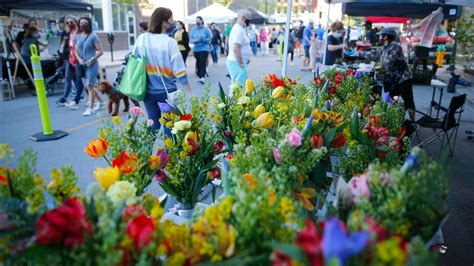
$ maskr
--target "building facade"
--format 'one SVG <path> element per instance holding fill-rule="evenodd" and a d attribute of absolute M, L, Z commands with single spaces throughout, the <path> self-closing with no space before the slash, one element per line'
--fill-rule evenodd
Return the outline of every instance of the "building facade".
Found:
<path fill-rule="evenodd" d="M 136 9 L 134 5 L 121 3 L 111 0 L 85 0 L 93 5 L 93 27 L 100 39 L 105 51 L 110 51 L 110 45 L 108 41 L 107 33 L 113 33 L 114 37 L 113 48 L 115 50 L 129 50 L 134 46 L 137 35 L 137 20 Z"/>
<path fill-rule="evenodd" d="M 306 23 L 312 21 L 318 24 L 325 25 L 332 22 L 337 21 L 343 20 L 342 8 L 342 4 L 328 4 L 323 0 L 292 0 L 292 21 L 298 20 L 302 20 Z M 287 0 L 278 0 L 275 12 L 281 15 L 285 15 L 287 11 L 288 5 Z"/>

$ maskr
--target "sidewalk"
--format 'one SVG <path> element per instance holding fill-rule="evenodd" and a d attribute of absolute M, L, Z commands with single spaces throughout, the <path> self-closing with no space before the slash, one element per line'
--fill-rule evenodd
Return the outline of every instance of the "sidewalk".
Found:
<path fill-rule="evenodd" d="M 117 51 L 113 51 L 113 56 L 114 60 L 112 63 L 111 56 L 111 52 L 109 51 L 104 51 L 104 53 L 101 58 L 99 58 L 100 67 L 107 68 L 105 69 L 109 68 L 119 66 L 123 63 L 125 56 L 131 51 L 129 50 L 119 50 Z"/>
<path fill-rule="evenodd" d="M 468 104 L 473 105 L 474 105 L 474 75 L 469 74 L 464 72 L 463 70 L 463 66 L 459 65 L 456 65 L 456 69 L 455 72 L 457 75 L 461 75 L 462 78 L 472 84 L 469 86 L 465 86 L 457 84 L 456 87 L 456 92 L 460 94 L 464 94 L 464 92 L 467 96 L 466 100 Z M 437 75 L 438 79 L 448 84 L 451 77 L 451 72 L 446 69 L 450 66 L 446 65 L 442 68 L 438 68 Z"/>

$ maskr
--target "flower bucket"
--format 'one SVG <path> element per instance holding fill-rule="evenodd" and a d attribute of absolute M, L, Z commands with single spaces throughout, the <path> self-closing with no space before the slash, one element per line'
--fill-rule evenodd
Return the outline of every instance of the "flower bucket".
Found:
<path fill-rule="evenodd" d="M 184 210 L 178 210 L 178 216 L 179 216 L 186 219 L 190 219 L 192 217 L 194 210 L 194 208 L 190 209 Z"/>

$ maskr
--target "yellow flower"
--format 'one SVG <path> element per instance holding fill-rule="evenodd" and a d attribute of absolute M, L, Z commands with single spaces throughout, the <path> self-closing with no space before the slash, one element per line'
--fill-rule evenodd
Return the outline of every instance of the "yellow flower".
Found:
<path fill-rule="evenodd" d="M 121 122 L 121 120 L 119 116 L 113 116 L 112 118 L 112 122 L 115 124 L 120 124 Z"/>
<path fill-rule="evenodd" d="M 150 214 L 153 220 L 156 221 L 160 221 L 162 216 L 164 215 L 164 211 L 162 207 L 158 204 L 157 204 L 151 209 L 151 213 Z"/>
<path fill-rule="evenodd" d="M 163 118 L 160 118 L 159 121 L 160 124 L 164 125 L 166 122 L 167 121 Z"/>
<path fill-rule="evenodd" d="M 174 145 L 172 140 L 169 138 L 168 138 L 164 140 L 164 144 L 166 148 L 171 149 L 172 149 Z"/>
<path fill-rule="evenodd" d="M 173 122 L 171 121 L 167 121 L 169 122 L 166 122 L 165 126 L 168 128 L 172 128 L 173 126 Z"/>
<path fill-rule="evenodd" d="M 280 102 L 276 104 L 277 108 L 281 111 L 283 112 L 288 111 L 288 105 L 286 103 Z"/>
<path fill-rule="evenodd" d="M 257 128 L 266 129 L 267 129 L 273 126 L 274 120 L 273 122 L 273 118 L 270 112 L 266 112 L 257 117 L 256 121 L 255 119 L 255 124 Z"/>
<path fill-rule="evenodd" d="M 162 114 L 162 117 L 165 119 L 170 119 L 170 113 L 166 112 Z"/>
<path fill-rule="evenodd" d="M 245 88 L 246 86 L 246 90 L 245 93 L 248 94 L 249 94 L 254 90 L 255 86 L 252 80 L 251 79 L 247 79 L 246 81 Z"/>
<path fill-rule="evenodd" d="M 185 151 L 181 151 L 179 155 L 181 161 L 184 161 L 185 160 L 188 153 Z"/>
<path fill-rule="evenodd" d="M 210 101 L 214 106 L 217 102 L 217 101 L 216 97 L 212 97 L 211 96 Z"/>
<path fill-rule="evenodd" d="M 150 156 L 149 163 L 148 165 L 151 170 L 155 170 L 156 169 L 160 166 L 161 162 L 161 161 L 160 157 L 155 154 L 154 154 Z"/>
<path fill-rule="evenodd" d="M 283 86 L 279 86 L 273 90 L 271 96 L 274 98 L 280 98 L 284 97 L 285 88 Z"/>
<path fill-rule="evenodd" d="M 185 136 L 184 139 L 184 143 L 188 144 L 189 139 L 191 139 L 195 141 L 197 141 L 198 136 L 196 135 L 198 134 L 192 131 L 188 131 Z"/>
<path fill-rule="evenodd" d="M 253 115 L 256 118 L 262 114 L 266 111 L 265 107 L 261 104 L 259 104 L 259 106 L 258 104 L 254 110 Z"/>
<path fill-rule="evenodd" d="M 94 171 L 94 175 L 97 181 L 103 189 L 107 189 L 114 183 L 119 180 L 120 174 L 120 170 L 116 167 L 108 167 L 104 169 L 99 167 Z"/>
<path fill-rule="evenodd" d="M 207 109 L 208 108 L 208 104 L 207 103 L 203 103 L 202 106 L 203 109 Z"/>

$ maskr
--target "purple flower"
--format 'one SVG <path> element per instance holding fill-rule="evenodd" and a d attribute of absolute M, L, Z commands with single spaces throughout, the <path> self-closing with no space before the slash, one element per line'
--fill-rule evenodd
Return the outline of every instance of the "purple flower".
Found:
<path fill-rule="evenodd" d="M 360 79 L 362 75 L 361 72 L 357 71 L 356 70 L 354 77 L 356 79 Z"/>
<path fill-rule="evenodd" d="M 361 90 L 362 90 L 363 85 L 363 81 L 361 79 L 359 82 L 358 89 Z"/>
<path fill-rule="evenodd" d="M 327 100 L 326 103 L 326 109 L 329 110 L 331 109 L 331 104 L 329 100 Z"/>
<path fill-rule="evenodd" d="M 158 102 L 159 110 L 160 108 L 161 113 L 166 113 L 172 111 L 176 110 L 175 109 L 175 107 L 167 102 Z"/>
<path fill-rule="evenodd" d="M 369 232 L 365 231 L 354 232 L 348 236 L 344 229 L 341 221 L 336 218 L 329 219 L 331 220 L 326 221 L 323 236 L 322 245 L 322 249 L 324 257 L 327 262 L 334 258 L 338 261 L 337 265 L 346 265 L 349 258 L 363 251 L 368 241 L 370 236 Z"/>
<path fill-rule="evenodd" d="M 391 97 L 390 96 L 389 92 L 385 92 L 387 93 L 383 93 L 383 102 L 386 103 L 391 103 L 392 101 Z"/>
<path fill-rule="evenodd" d="M 155 178 L 158 182 L 162 184 L 166 182 L 167 181 L 167 177 L 166 172 L 162 169 L 161 169 L 156 173 Z"/>
<path fill-rule="evenodd" d="M 279 150 L 276 148 L 272 148 L 272 154 L 276 163 L 279 164 L 281 163 L 281 156 Z"/>
<path fill-rule="evenodd" d="M 308 119 L 303 129 L 303 134 L 304 136 L 308 133 L 312 126 L 313 116 L 314 118 L 313 114 L 311 114 Z"/>
<path fill-rule="evenodd" d="M 416 169 L 418 165 L 416 156 L 412 154 L 410 154 L 405 160 L 403 165 L 401 169 L 402 172 L 405 173 L 405 174 L 413 169 Z"/>
<path fill-rule="evenodd" d="M 159 149 L 156 154 L 160 159 L 160 168 L 164 168 L 168 162 L 170 158 L 167 152 L 163 149 Z"/>
<path fill-rule="evenodd" d="M 291 146 L 296 148 L 297 147 L 301 146 L 302 142 L 302 133 L 297 129 L 295 128 L 287 134 L 285 136 L 285 141 Z"/>

